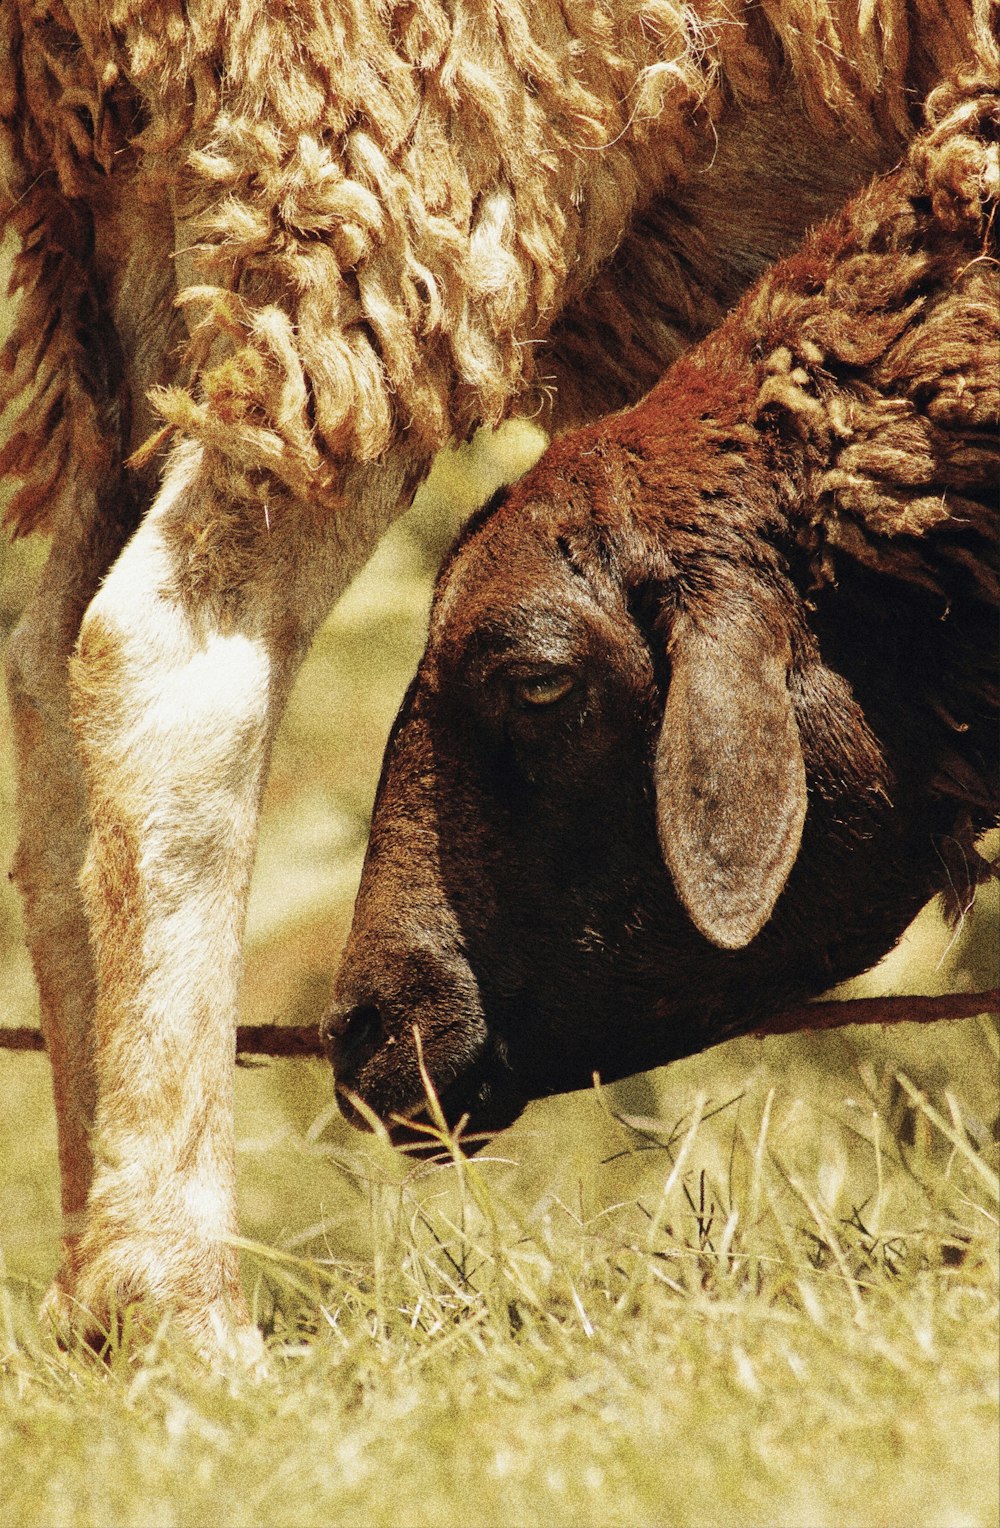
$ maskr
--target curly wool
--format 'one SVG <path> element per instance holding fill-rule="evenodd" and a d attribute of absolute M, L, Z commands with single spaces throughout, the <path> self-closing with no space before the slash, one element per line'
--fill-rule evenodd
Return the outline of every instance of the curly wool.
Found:
<path fill-rule="evenodd" d="M 850 239 L 836 220 L 827 236 L 808 240 L 801 254 L 782 264 L 740 314 L 743 330 L 765 348 L 764 377 L 756 399 L 757 419 L 797 433 L 805 443 L 811 524 L 827 541 L 882 572 L 929 585 L 928 554 L 920 539 L 944 526 L 982 539 L 983 555 L 970 571 L 994 604 L 999 591 L 992 568 L 992 509 L 984 490 L 1000 470 L 1000 265 L 995 254 L 995 222 L 1000 201 L 1000 86 L 997 76 L 969 71 L 933 91 L 926 105 L 927 129 L 916 139 L 904 169 L 888 182 L 877 181 L 850 204 Z"/>
<path fill-rule="evenodd" d="M 914 675 L 910 701 L 927 716 L 926 747 L 937 761 L 930 792 L 959 804 L 963 812 L 941 854 L 953 856 L 944 903 L 955 916 L 967 907 L 975 881 L 987 869 L 974 847 L 979 834 L 996 820 L 995 751 L 982 738 L 995 739 L 997 692 L 995 639 L 1000 590 L 996 532 L 996 491 L 1000 476 L 1000 261 L 997 257 L 996 221 L 1000 204 L 1000 74 L 991 69 L 961 73 L 935 90 L 926 102 L 926 123 L 901 170 L 856 197 L 849 210 L 850 241 L 835 222 L 828 240 L 808 240 L 802 255 L 775 268 L 773 287 L 741 315 L 745 335 L 763 336 L 768 348 L 757 398 L 757 427 L 773 438 L 779 463 L 783 440 L 798 439 L 804 470 L 791 490 L 788 509 L 811 560 L 816 587 L 845 580 L 856 567 L 868 569 L 885 600 L 893 586 L 916 588 L 936 611 L 941 628 L 930 665 Z"/>
<path fill-rule="evenodd" d="M 192 262 L 179 291 L 191 342 L 155 399 L 168 430 L 200 440 L 243 492 L 256 474 L 298 495 L 334 502 L 343 462 L 376 462 L 400 441 L 425 458 L 447 439 L 531 404 L 541 374 L 538 350 L 559 314 L 587 291 L 620 243 L 635 213 L 702 163 L 722 108 L 768 100 L 790 67 L 808 119 L 822 131 L 892 148 L 910 135 L 910 93 L 922 94 L 970 44 L 995 58 L 989 7 L 980 0 L 867 0 L 858 8 L 832 0 L 797 0 L 767 15 L 742 0 L 535 0 L 413 0 L 393 6 L 308 0 L 78 0 L 5 0 L 11 45 L 0 65 L 0 165 L 9 221 L 22 243 L 13 281 L 21 296 L 16 330 L 4 355 L 4 391 L 16 424 L 0 466 L 24 481 L 11 510 L 17 530 L 51 522 L 62 499 L 98 483 L 123 453 L 101 279 L 90 257 L 88 223 L 99 218 L 107 182 L 129 177 L 136 197 L 172 208 Z M 682 260 L 663 259 L 647 309 L 682 310 L 696 284 Z M 597 292 L 590 360 L 601 364 L 636 325 L 635 310 L 600 328 L 609 288 Z"/>

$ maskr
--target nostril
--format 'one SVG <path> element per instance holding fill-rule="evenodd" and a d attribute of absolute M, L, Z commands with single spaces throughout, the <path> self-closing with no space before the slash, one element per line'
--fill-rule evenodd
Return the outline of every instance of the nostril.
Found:
<path fill-rule="evenodd" d="M 331 1021 L 328 1032 L 332 1041 L 335 1058 L 342 1064 L 356 1063 L 363 1053 L 376 1050 L 384 1037 L 380 1009 L 373 1003 L 357 1004 Z"/>

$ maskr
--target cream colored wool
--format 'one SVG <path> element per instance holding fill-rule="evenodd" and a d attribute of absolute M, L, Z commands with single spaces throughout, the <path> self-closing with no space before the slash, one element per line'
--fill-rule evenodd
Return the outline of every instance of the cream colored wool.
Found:
<path fill-rule="evenodd" d="M 176 286 L 191 333 L 185 355 L 163 342 L 151 377 L 166 426 L 206 444 L 219 481 L 237 501 L 271 495 L 279 482 L 296 495 L 335 502 L 342 461 L 377 461 L 401 438 L 423 460 L 449 437 L 538 404 L 540 393 L 561 384 L 568 412 L 591 412 L 635 394 L 737 291 L 709 291 L 698 265 L 711 262 L 711 233 L 687 247 L 691 218 L 674 216 L 669 199 L 712 160 L 717 123 L 780 98 L 787 113 L 772 146 L 806 122 L 838 146 L 847 138 L 879 164 L 910 134 L 912 111 L 931 84 L 972 50 L 996 61 L 992 7 L 968 0 L 795 0 L 755 7 L 738 0 L 461 0 L 382 5 L 314 0 L 118 0 L 3 0 L 0 116 L 6 215 L 23 245 L 14 276 L 22 298 L 17 329 L 4 357 L 3 395 L 16 421 L 0 469 L 24 480 L 10 515 L 17 530 L 53 523 L 64 497 L 107 486 L 127 447 L 107 289 L 115 283 L 90 252 L 110 195 L 154 209 L 153 228 L 174 227 L 183 245 Z M 588 297 L 640 208 L 659 206 Z M 727 217 L 727 177 L 708 173 L 716 221 Z M 571 310 L 552 355 L 539 346 L 565 309 Z"/>

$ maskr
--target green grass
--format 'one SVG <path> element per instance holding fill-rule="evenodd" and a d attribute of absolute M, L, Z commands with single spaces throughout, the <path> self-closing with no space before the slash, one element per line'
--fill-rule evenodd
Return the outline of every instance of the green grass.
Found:
<path fill-rule="evenodd" d="M 58 1226 L 54 1138 L 45 1057 L 0 1055 L 0 1523 L 18 1525 L 552 1524 L 917 1525 L 950 1528 L 997 1523 L 997 1026 L 986 1020 L 740 1043 L 604 1090 L 534 1105 L 473 1164 L 415 1165 L 338 1122 L 325 1067 L 285 1062 L 241 1071 L 237 1085 L 245 1278 L 268 1342 L 265 1374 L 206 1373 L 162 1331 L 148 1344 L 127 1332 L 107 1361 L 58 1351 L 36 1324 L 37 1301 L 56 1263 Z M 399 525 L 326 625 L 297 688 L 275 757 L 251 906 L 244 1019 L 308 1022 L 320 1012 L 349 918 L 383 738 L 421 646 L 430 576 L 451 529 L 497 476 L 526 464 L 538 441 L 508 435 L 508 460 L 459 453 L 444 460 L 417 513 Z M 953 937 L 930 908 L 866 989 L 933 991 L 988 983 L 995 969 L 996 891 Z M 0 881 L 0 1023 L 33 1023 L 36 1002 L 12 890 Z M 13 622 L 41 553 L 33 547 L 0 550 L 0 635 Z M 13 850 L 12 789 L 5 720 L 0 712 L 0 866 Z"/>

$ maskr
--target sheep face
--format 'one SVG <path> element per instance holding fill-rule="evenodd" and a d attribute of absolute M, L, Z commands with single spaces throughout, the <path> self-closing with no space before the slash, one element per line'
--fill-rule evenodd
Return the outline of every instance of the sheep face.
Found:
<path fill-rule="evenodd" d="M 496 1128 L 516 1116 L 528 1096 L 566 1085 L 567 1060 L 579 1052 L 573 1083 L 590 1081 L 596 1038 L 639 1001 L 643 973 L 624 986 L 610 953 L 639 914 L 642 888 L 669 881 L 658 855 L 645 765 L 656 719 L 656 687 L 650 655 L 610 578 L 582 576 L 548 534 L 498 536 L 499 525 L 488 524 L 442 575 L 433 609 L 431 642 L 395 726 L 385 761 L 352 936 L 327 1025 L 339 1087 L 349 1088 L 383 1117 L 407 1113 L 425 1100 L 417 1048 L 450 1119 L 467 1111 L 479 1128 Z M 613 811 L 600 805 L 608 781 L 616 785 Z"/>
<path fill-rule="evenodd" d="M 813 660 L 793 591 L 772 581 L 748 593 L 745 572 L 698 601 L 698 623 L 648 574 L 654 551 L 645 546 L 642 582 L 628 578 L 628 532 L 609 542 L 590 517 L 530 499 L 530 489 L 475 524 L 441 573 L 432 610 L 428 647 L 389 741 L 355 919 L 325 1028 L 341 1096 L 356 1120 L 351 1095 L 387 1121 L 420 1111 L 429 1078 L 451 1123 L 468 1114 L 470 1129 L 493 1130 L 514 1118 L 528 1098 L 589 1084 L 595 1070 L 608 1080 L 703 1048 L 739 1019 L 826 984 L 835 973 L 819 939 L 809 956 L 789 960 L 789 942 L 810 917 L 768 918 L 797 856 L 805 809 L 804 755 L 814 734 L 837 740 L 845 756 L 831 773 L 872 793 L 882 762 L 845 687 Z M 831 872 L 819 853 L 813 881 Z"/>

